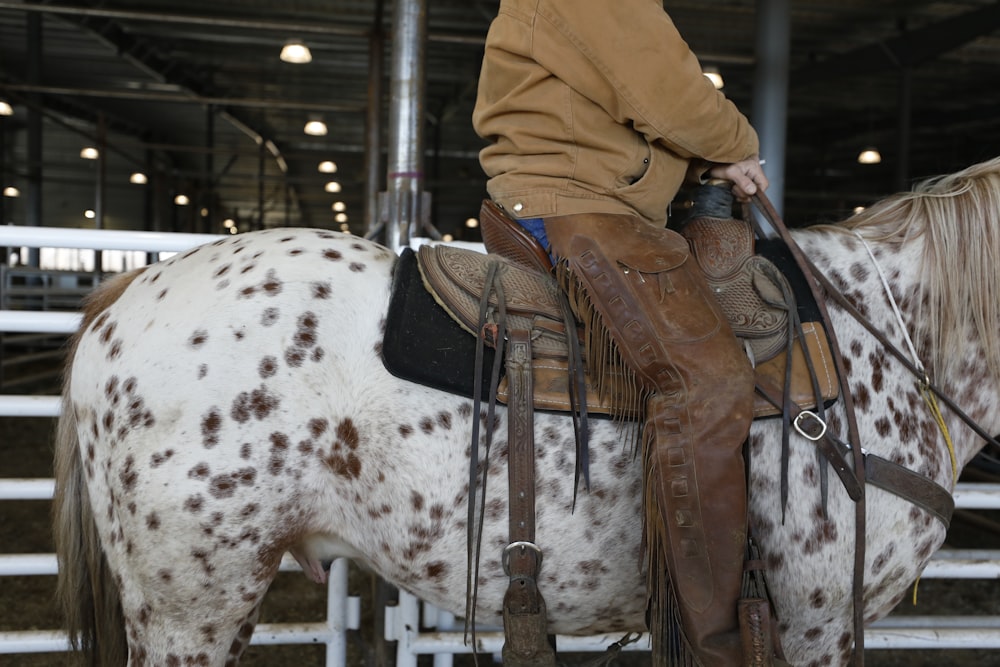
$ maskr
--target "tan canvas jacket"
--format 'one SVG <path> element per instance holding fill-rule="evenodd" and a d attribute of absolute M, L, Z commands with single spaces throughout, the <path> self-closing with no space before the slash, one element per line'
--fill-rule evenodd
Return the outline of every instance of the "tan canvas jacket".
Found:
<path fill-rule="evenodd" d="M 705 161 L 729 163 L 744 159 L 758 152 L 758 138 L 745 116 L 704 77 L 697 60 L 657 0 L 503 0 L 488 33 L 473 121 L 477 134 L 491 142 L 480 154 L 491 197 L 516 217 L 527 218 L 587 212 L 634 213 L 661 227 L 669 204 L 684 181 L 690 164 Z"/>

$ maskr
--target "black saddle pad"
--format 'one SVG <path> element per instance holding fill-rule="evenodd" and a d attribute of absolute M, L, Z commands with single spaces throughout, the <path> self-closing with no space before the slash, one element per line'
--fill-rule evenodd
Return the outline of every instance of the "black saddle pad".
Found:
<path fill-rule="evenodd" d="M 407 247 L 402 252 L 394 271 L 382 350 L 383 363 L 394 376 L 437 389 L 473 397 L 476 339 L 457 324 L 424 287 L 417 263 L 416 253 Z M 485 347 L 482 395 L 488 396 L 490 375 L 496 352 L 491 347 Z"/>
<path fill-rule="evenodd" d="M 425 288 L 419 271 L 416 253 L 407 247 L 402 252 L 394 270 L 382 349 L 383 362 L 388 371 L 397 377 L 429 387 L 469 397 L 474 395 L 474 379 L 476 339 L 458 325 Z M 780 239 L 757 240 L 756 251 L 771 261 L 786 275 L 794 292 L 801 321 L 821 321 L 819 310 L 803 275 L 787 247 Z M 488 346 L 484 350 L 484 369 L 480 396 L 489 396 L 490 372 L 497 352 Z"/>

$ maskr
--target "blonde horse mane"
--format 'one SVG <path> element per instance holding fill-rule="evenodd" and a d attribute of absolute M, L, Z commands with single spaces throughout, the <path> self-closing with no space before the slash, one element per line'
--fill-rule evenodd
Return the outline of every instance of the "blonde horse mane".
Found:
<path fill-rule="evenodd" d="M 964 356 L 955 352 L 964 348 L 971 332 L 981 343 L 988 370 L 993 377 L 1000 378 L 1000 161 L 1000 157 L 968 167 L 957 173 L 930 178 L 919 183 L 909 192 L 900 193 L 884 199 L 838 225 L 822 225 L 827 229 L 855 230 L 869 240 L 902 244 L 923 236 L 922 279 L 923 296 L 915 302 L 917 320 L 928 333 L 930 372 L 939 375 L 954 372 Z"/>

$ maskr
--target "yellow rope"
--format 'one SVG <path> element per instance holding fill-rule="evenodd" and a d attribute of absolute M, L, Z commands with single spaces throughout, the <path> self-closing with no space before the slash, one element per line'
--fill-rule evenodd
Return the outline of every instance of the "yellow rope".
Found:
<path fill-rule="evenodd" d="M 957 460 L 952 439 L 934 394 L 929 387 L 929 383 L 926 381 L 919 383 L 919 389 L 922 396 L 943 434 L 949 452 L 952 468 L 952 476 L 953 484 L 957 482 L 958 472 L 958 467 Z"/>
<path fill-rule="evenodd" d="M 953 484 L 957 482 L 958 472 L 958 467 L 957 460 L 952 439 L 935 396 L 929 385 L 929 381 L 926 379 L 918 384 L 920 393 L 925 403 L 932 414 L 944 437 L 949 452 L 952 469 L 952 478 Z M 920 581 L 919 575 L 913 586 L 912 603 L 915 607 L 917 605 L 918 589 Z"/>

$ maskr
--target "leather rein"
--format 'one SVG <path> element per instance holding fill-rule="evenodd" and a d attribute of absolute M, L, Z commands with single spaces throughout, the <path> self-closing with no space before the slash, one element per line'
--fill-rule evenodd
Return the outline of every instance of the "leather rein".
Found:
<path fill-rule="evenodd" d="M 851 455 L 852 475 L 847 475 L 843 467 L 834 466 L 855 504 L 855 550 L 853 584 L 854 665 L 861 667 L 864 663 L 864 608 L 865 514 L 866 509 L 865 482 L 887 489 L 907 499 L 933 514 L 947 526 L 954 504 L 950 494 L 931 480 L 862 450 L 853 400 L 847 381 L 842 355 L 826 306 L 826 297 L 832 300 L 859 323 L 922 384 L 947 406 L 958 417 L 989 444 L 1000 449 L 1000 443 L 963 411 L 919 368 L 860 312 L 826 276 L 808 259 L 794 240 L 772 204 L 763 193 L 758 192 L 751 199 L 764 216 L 775 228 L 805 276 L 827 328 L 827 333 L 839 380 L 847 418 L 849 445 L 832 438 L 835 448 L 843 455 L 847 449 Z M 792 406 L 796 427 L 803 436 L 823 447 L 830 448 L 825 427 L 813 414 Z M 805 428 L 798 427 L 799 417 L 808 415 Z M 773 402 L 776 398 L 765 387 L 762 392 Z M 898 492 L 900 488 L 914 493 L 905 495 Z"/>

